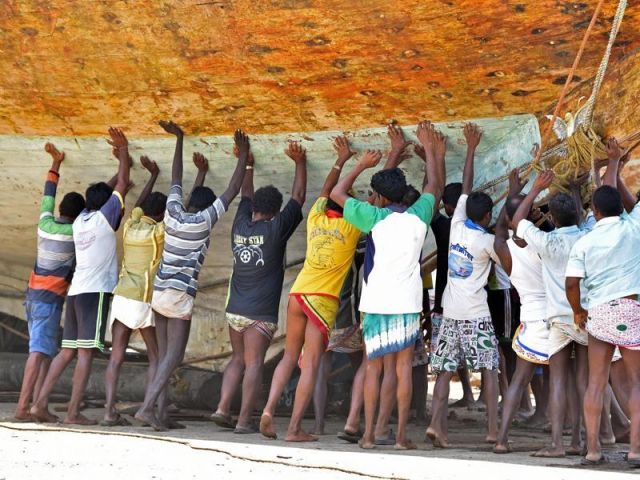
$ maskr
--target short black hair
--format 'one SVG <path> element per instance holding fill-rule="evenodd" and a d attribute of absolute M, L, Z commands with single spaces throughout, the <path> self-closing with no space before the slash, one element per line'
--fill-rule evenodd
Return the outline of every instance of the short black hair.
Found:
<path fill-rule="evenodd" d="M 343 207 L 341 206 L 330 198 L 327 200 L 326 209 L 330 210 L 343 214 Z"/>
<path fill-rule="evenodd" d="M 283 196 L 279 190 L 273 185 L 269 185 L 260 188 L 254 193 L 253 204 L 253 212 L 265 215 L 276 215 L 281 209 L 283 202 Z"/>
<path fill-rule="evenodd" d="M 399 168 L 380 170 L 371 178 L 371 187 L 376 192 L 394 203 L 401 203 L 406 192 L 407 186 L 405 175 Z"/>
<path fill-rule="evenodd" d="M 561 227 L 577 225 L 579 221 L 578 211 L 578 207 L 573 197 L 565 193 L 559 192 L 552 197 L 549 202 L 549 211 L 551 214 L 557 227 Z"/>
<path fill-rule="evenodd" d="M 403 205 L 409 207 L 413 205 L 420 197 L 420 192 L 412 185 L 408 185 L 404 196 L 402 201 Z"/>
<path fill-rule="evenodd" d="M 506 201 L 505 200 L 505 205 L 506 213 L 509 219 L 513 219 L 514 216 L 520 205 L 524 199 L 526 195 L 520 194 L 513 197 L 508 197 Z"/>
<path fill-rule="evenodd" d="M 105 182 L 98 182 L 98 183 L 91 185 L 87 188 L 85 196 L 86 198 L 86 209 L 90 211 L 99 210 L 109 199 L 113 193 L 113 189 Z"/>
<path fill-rule="evenodd" d="M 77 218 L 81 212 L 85 209 L 85 202 L 84 198 L 80 193 L 74 192 L 68 192 L 63 198 L 59 206 L 59 211 L 61 216 L 67 217 L 73 219 Z"/>
<path fill-rule="evenodd" d="M 443 204 L 448 205 L 455 208 L 462 193 L 462 183 L 458 182 L 454 182 L 446 185 L 444 189 L 442 198 Z"/>
<path fill-rule="evenodd" d="M 198 211 L 205 210 L 213 204 L 217 198 L 212 189 L 204 186 L 200 186 L 193 189 L 189 199 L 189 203 L 187 208 L 193 210 Z"/>
<path fill-rule="evenodd" d="M 466 203 L 466 214 L 468 218 L 477 223 L 483 220 L 487 214 L 491 212 L 494 205 L 493 201 L 489 195 L 483 192 L 472 192 L 469 196 Z"/>
<path fill-rule="evenodd" d="M 164 214 L 165 210 L 166 210 L 167 196 L 160 192 L 152 192 L 145 200 L 142 204 L 141 207 L 145 215 L 151 217 L 158 217 Z"/>
<path fill-rule="evenodd" d="M 593 207 L 599 211 L 602 216 L 607 217 L 618 216 L 623 213 L 624 209 L 621 196 L 617 189 L 607 185 L 603 185 L 594 191 L 592 198 Z"/>

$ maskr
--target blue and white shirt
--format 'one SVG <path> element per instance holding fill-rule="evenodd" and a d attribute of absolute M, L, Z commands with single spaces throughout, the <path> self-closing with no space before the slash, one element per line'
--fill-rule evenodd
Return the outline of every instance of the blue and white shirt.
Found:
<path fill-rule="evenodd" d="M 154 283 L 154 291 L 162 291 L 166 289 L 183 291 L 195 298 L 198 287 L 198 276 L 208 250 L 212 227 L 228 208 L 218 197 L 209 208 L 195 213 L 188 213 L 184 208 L 182 196 L 182 187 L 178 185 L 173 185 L 168 196 L 164 220 L 165 230 L 164 250 Z"/>
<path fill-rule="evenodd" d="M 478 225 L 468 219 L 466 213 L 466 206 L 468 195 L 462 194 L 459 199 L 451 220 L 450 241 L 448 260 L 448 280 L 443 296 L 443 316 L 454 320 L 468 320 L 489 317 L 490 313 L 487 301 L 487 294 L 485 288 L 491 268 L 492 260 L 499 265 L 499 260 L 494 250 L 494 236 Z"/>

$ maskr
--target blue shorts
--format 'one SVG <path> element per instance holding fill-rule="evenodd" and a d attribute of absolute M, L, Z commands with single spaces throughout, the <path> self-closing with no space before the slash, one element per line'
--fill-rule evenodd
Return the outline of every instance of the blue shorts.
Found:
<path fill-rule="evenodd" d="M 29 353 L 38 352 L 51 357 L 55 356 L 58 351 L 58 344 L 59 332 L 62 310 L 62 305 L 60 304 L 37 301 L 27 301 L 25 304 L 28 324 L 29 336 Z"/>

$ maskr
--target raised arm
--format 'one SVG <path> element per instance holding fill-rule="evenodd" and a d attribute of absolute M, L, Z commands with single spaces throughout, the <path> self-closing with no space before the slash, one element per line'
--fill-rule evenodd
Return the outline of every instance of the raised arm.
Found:
<path fill-rule="evenodd" d="M 183 140 L 184 134 L 182 130 L 178 125 L 171 121 L 160 121 L 159 125 L 168 133 L 176 136 L 176 143 L 172 167 L 171 185 L 177 185 L 182 186 L 183 174 Z"/>
<path fill-rule="evenodd" d="M 631 212 L 635 208 L 637 201 L 637 197 L 633 195 L 622 178 L 621 174 L 623 167 L 629 159 L 629 152 L 621 158 L 620 164 L 617 175 L 617 186 L 618 190 L 621 195 L 624 207 L 627 212 Z"/>
<path fill-rule="evenodd" d="M 52 163 L 46 178 L 43 197 L 41 203 L 40 214 L 41 212 L 40 223 L 45 219 L 48 221 L 53 218 L 54 208 L 55 210 L 55 199 L 59 175 L 60 166 L 65 157 L 64 152 L 60 151 L 51 143 L 45 143 L 45 150 L 52 158 Z"/>
<path fill-rule="evenodd" d="M 464 126 L 463 132 L 467 145 L 466 157 L 463 171 L 462 194 L 468 195 L 472 192 L 474 180 L 474 163 L 475 151 L 480 141 L 482 135 L 482 131 L 476 124 L 469 123 Z"/>
<path fill-rule="evenodd" d="M 384 165 L 382 169 L 390 169 L 395 168 L 407 158 L 409 157 L 405 152 L 406 147 L 411 143 L 406 140 L 401 127 L 393 124 L 388 124 L 387 132 L 391 145 L 391 149 Z"/>
<path fill-rule="evenodd" d="M 238 148 L 238 161 L 227 188 L 221 196 L 221 200 L 227 208 L 240 191 L 247 168 L 247 163 L 250 149 L 249 138 L 244 132 L 239 129 L 237 129 L 234 134 L 234 141 Z"/>
<path fill-rule="evenodd" d="M 436 201 L 435 205 L 439 205 L 440 199 L 443 192 L 445 180 L 445 163 L 446 137 L 439 132 L 436 131 L 430 122 L 421 122 L 418 126 L 416 134 L 422 145 L 425 155 L 425 173 L 423 183 L 423 193 L 430 193 L 435 196 Z"/>
<path fill-rule="evenodd" d="M 118 172 L 116 172 L 116 174 L 107 181 L 107 185 L 114 189 L 117 182 L 118 176 Z M 118 149 L 114 148 L 112 148 L 112 154 L 115 159 L 119 162 L 119 158 Z M 133 165 L 133 159 L 130 154 L 128 156 L 130 169 Z M 131 189 L 133 187 L 133 183 L 130 181 L 127 191 Z"/>
<path fill-rule="evenodd" d="M 372 168 L 378 165 L 382 157 L 382 153 L 379 151 L 367 150 L 358 162 L 346 176 L 335 185 L 331 192 L 330 197 L 333 201 L 344 207 L 347 200 L 350 197 L 348 192 L 350 191 L 355 181 L 362 172 L 368 168 Z"/>
<path fill-rule="evenodd" d="M 119 163 L 119 166 L 116 183 L 113 189 L 120 194 L 123 200 L 129 189 L 130 182 L 129 180 L 130 166 L 130 161 L 128 149 L 128 141 L 122 130 L 110 126 L 109 131 L 110 139 L 108 143 L 117 150 Z"/>
<path fill-rule="evenodd" d="M 287 148 L 285 150 L 285 154 L 295 162 L 295 168 L 294 181 L 293 183 L 291 197 L 302 206 L 306 199 L 307 173 L 307 166 L 306 151 L 298 142 L 290 141 Z"/>
<path fill-rule="evenodd" d="M 512 258 L 507 242 L 509 236 L 508 231 L 508 224 L 507 220 L 506 207 L 503 206 L 498 217 L 495 229 L 494 249 L 500 261 L 502 267 L 509 276 L 511 274 L 512 266 Z"/>
<path fill-rule="evenodd" d="M 320 192 L 320 197 L 328 197 L 330 196 L 340 177 L 341 172 L 345 164 L 355 153 L 350 147 L 348 140 L 345 136 L 339 136 L 334 139 L 333 147 L 337 154 L 337 158 L 335 163 L 327 176 Z"/>
<path fill-rule="evenodd" d="M 587 173 L 582 175 L 575 179 L 569 181 L 567 185 L 571 195 L 573 198 L 576 206 L 576 210 L 579 226 L 583 223 L 585 215 L 583 207 L 582 194 L 582 187 L 589 179 L 590 175 L 591 174 Z"/>
<path fill-rule="evenodd" d="M 156 162 L 152 160 L 146 156 L 141 156 L 140 159 L 141 165 L 151 174 L 141 193 L 134 207 L 140 207 L 146 200 L 150 194 L 152 192 L 160 172 L 159 168 Z"/>
<path fill-rule="evenodd" d="M 255 159 L 253 154 L 250 150 L 247 159 L 245 175 L 243 181 L 241 189 L 241 196 L 253 199 L 254 195 L 254 181 L 253 183 L 254 173 Z M 234 144 L 233 152 L 235 157 L 238 158 L 239 156 L 239 151 L 237 145 Z"/>
<path fill-rule="evenodd" d="M 56 148 L 54 144 L 48 142 L 45 145 L 45 150 L 52 158 L 52 163 L 50 169 L 51 172 L 59 173 L 60 166 L 64 160 L 65 156 L 64 152 L 60 151 Z"/>
<path fill-rule="evenodd" d="M 604 185 L 610 186 L 617 189 L 617 182 L 619 166 L 623 153 L 615 137 L 610 137 L 607 141 L 606 145 L 608 161 L 606 170 L 602 180 Z"/>
<path fill-rule="evenodd" d="M 198 152 L 194 152 L 192 158 L 193 162 L 197 169 L 197 174 L 192 188 L 191 193 L 197 188 L 203 186 L 207 174 L 209 170 L 209 162 L 207 158 L 202 154 Z"/>
<path fill-rule="evenodd" d="M 517 231 L 519 223 L 523 220 L 527 219 L 528 216 L 538 195 L 545 190 L 550 187 L 555 177 L 553 171 L 547 170 L 542 172 L 537 176 L 531 189 L 519 206 L 514 215 L 512 221 L 513 228 Z"/>
<path fill-rule="evenodd" d="M 508 197 L 511 198 L 518 196 L 522 191 L 528 182 L 528 179 L 523 180 L 520 178 L 519 169 L 515 168 L 509 173 L 509 182 Z"/>

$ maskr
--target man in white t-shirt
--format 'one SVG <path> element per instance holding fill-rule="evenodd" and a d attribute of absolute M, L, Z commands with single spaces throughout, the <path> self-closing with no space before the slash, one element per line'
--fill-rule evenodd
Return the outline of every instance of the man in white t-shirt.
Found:
<path fill-rule="evenodd" d="M 423 184 L 423 195 L 409 208 L 401 204 L 407 191 L 405 175 L 397 168 L 380 171 L 371 178 L 371 186 L 374 193 L 373 205 L 350 197 L 348 193 L 357 177 L 367 168 L 375 165 L 374 152 L 368 151 L 347 176 L 335 186 L 330 197 L 337 203 L 344 206 L 344 218 L 362 232 L 371 234 L 373 256 L 365 259 L 363 284 L 359 310 L 364 313 L 362 328 L 368 365 L 365 377 L 365 431 L 359 446 L 365 449 L 375 448 L 374 421 L 379 392 L 379 375 L 386 357 L 395 360 L 398 381 L 396 390 L 398 413 L 398 429 L 394 448 L 399 450 L 416 449 L 415 445 L 406 434 L 412 387 L 412 362 L 414 349 L 420 333 L 420 313 L 422 309 L 422 281 L 420 273 L 420 254 L 435 207 L 440 201 L 444 184 L 444 164 L 445 138 L 435 131 L 430 123 L 423 122 L 418 127 L 417 136 L 428 153 Z"/>
<path fill-rule="evenodd" d="M 113 185 L 102 182 L 90 186 L 86 192 L 86 208 L 74 222 L 73 227 L 76 261 L 76 268 L 67 299 L 61 351 L 53 360 L 38 397 L 31 410 L 31 415 L 40 422 L 56 422 L 58 418 L 48 411 L 48 398 L 56 383 L 70 362 L 77 356 L 77 362 L 74 372 L 71 398 L 64 423 L 71 424 L 90 425 L 97 424 L 80 413 L 80 407 L 91 370 L 93 356 L 96 350 L 103 351 L 110 297 L 118 281 L 118 265 L 115 233 L 119 226 L 124 206 L 124 199 L 129 183 L 130 163 L 127 138 L 119 129 L 109 128 L 110 144 L 118 151 L 119 169 Z"/>
<path fill-rule="evenodd" d="M 494 453 L 509 453 L 508 433 L 512 420 L 516 413 L 522 397 L 531 380 L 537 366 L 548 364 L 548 338 L 549 332 L 546 319 L 546 298 L 542 276 L 542 262 L 538 254 L 523 240 L 513 235 L 513 227 L 509 222 L 525 196 L 517 194 L 508 197 L 496 224 L 496 235 L 493 247 L 500 259 L 501 264 L 517 291 L 521 302 L 520 317 L 521 323 L 512 341 L 512 347 L 517 356 L 515 371 L 507 390 L 503 395 L 503 411 L 498 440 L 494 448 Z"/>
<path fill-rule="evenodd" d="M 580 426 L 580 418 L 574 419 L 571 445 L 569 449 L 565 450 L 562 437 L 568 392 L 571 398 L 576 395 L 573 379 L 569 379 L 568 373 L 571 369 L 571 355 L 575 345 L 576 365 L 575 385 L 577 389 L 578 401 L 581 406 L 587 381 L 587 333 L 582 329 L 577 329 L 573 323 L 572 311 L 566 297 L 564 275 L 571 248 L 589 230 L 590 220 L 580 226 L 581 206 L 574 196 L 563 193 L 554 194 L 549 203 L 549 209 L 556 229 L 550 232 L 544 232 L 527 219 L 536 197 L 550 186 L 554 177 L 552 172 L 543 172 L 536 179 L 530 191 L 523 200 L 513 217 L 512 223 L 516 230 L 516 235 L 523 240 L 541 257 L 543 278 L 547 302 L 546 311 L 546 318 L 550 325 L 548 345 L 550 380 L 550 417 L 552 429 L 552 445 L 537 452 L 534 456 L 550 458 L 564 457 L 568 453 L 577 455 L 581 451 L 579 430 Z"/>
<path fill-rule="evenodd" d="M 464 127 L 464 135 L 467 142 L 467 155 L 463 172 L 463 185 L 462 192 L 451 221 L 449 257 L 449 277 L 443 296 L 443 317 L 436 350 L 432 356 L 432 370 L 438 375 L 434 389 L 432 409 L 432 421 L 426 433 L 436 447 L 448 447 L 447 428 L 449 382 L 456 371 L 464 362 L 469 370 L 482 372 L 486 393 L 488 428 L 487 441 L 495 441 L 497 436 L 498 396 L 498 356 L 497 343 L 487 302 L 486 287 L 492 261 L 500 263 L 493 247 L 494 236 L 486 231 L 492 219 L 493 200 L 486 194 L 479 192 L 471 193 L 474 175 L 474 153 L 482 134 L 477 126 L 469 124 Z"/>

